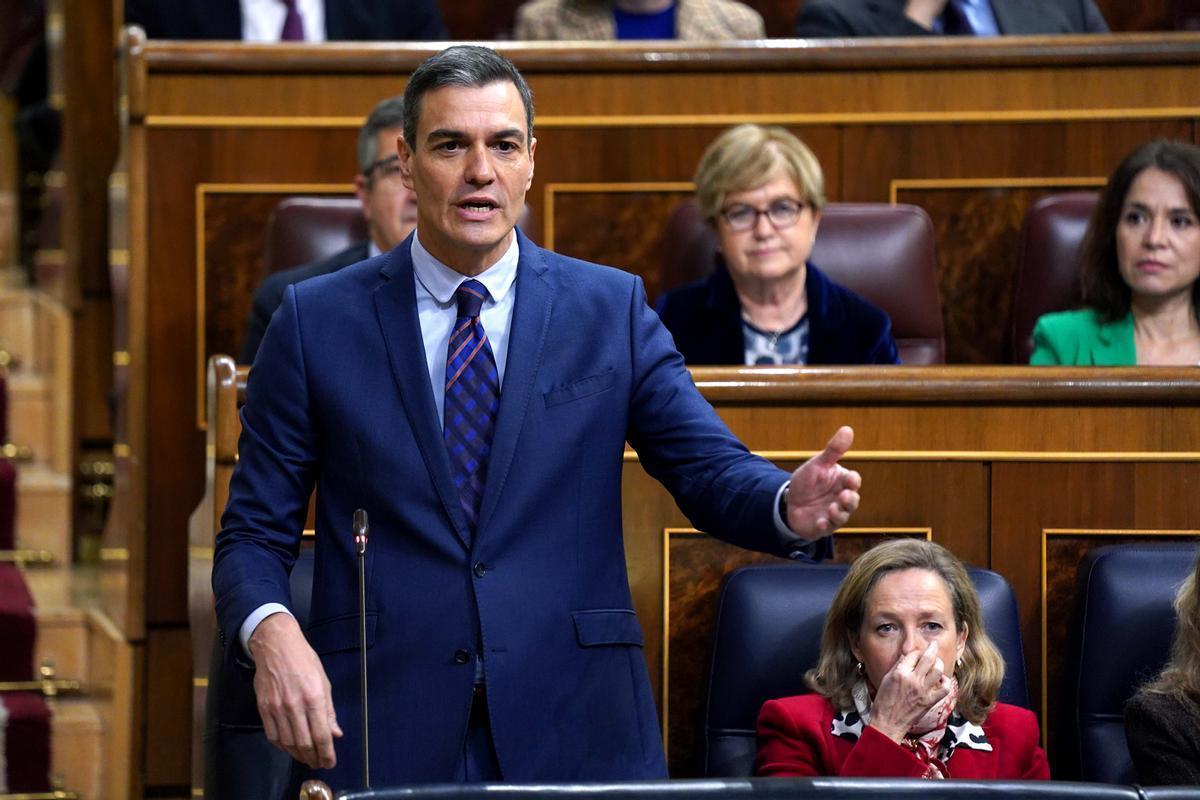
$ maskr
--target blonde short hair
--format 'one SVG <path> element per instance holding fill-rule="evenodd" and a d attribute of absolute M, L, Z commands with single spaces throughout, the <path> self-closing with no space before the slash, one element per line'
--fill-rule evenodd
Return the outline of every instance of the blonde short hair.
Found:
<path fill-rule="evenodd" d="M 706 219 L 715 220 L 729 193 L 753 189 L 776 177 L 790 177 L 804 201 L 817 212 L 825 206 L 824 178 L 819 162 L 811 150 L 795 136 L 781 127 L 743 124 L 727 130 L 712 142 L 701 157 L 694 178 L 697 203 Z"/>
<path fill-rule="evenodd" d="M 1200 710 L 1200 558 L 1198 558 L 1191 573 L 1180 586 L 1174 600 L 1174 607 L 1177 618 L 1169 661 L 1157 678 L 1146 687 L 1147 691 L 1168 695 L 1190 706 L 1195 710 Z"/>
<path fill-rule="evenodd" d="M 957 709 L 967 720 L 981 724 L 995 704 L 1004 675 L 1005 664 L 996 647 L 986 633 L 977 592 L 961 561 L 941 545 L 917 539 L 894 539 L 879 545 L 862 554 L 854 561 L 836 593 L 826 617 L 818 665 L 806 673 L 806 682 L 812 690 L 824 696 L 840 709 L 853 708 L 852 689 L 858 679 L 857 661 L 850 647 L 850 636 L 859 634 L 866 612 L 867 598 L 881 577 L 887 573 L 909 569 L 924 569 L 939 575 L 946 585 L 954 613 L 956 631 L 967 625 L 967 637 L 960 665 L 954 672 L 960 686 Z"/>

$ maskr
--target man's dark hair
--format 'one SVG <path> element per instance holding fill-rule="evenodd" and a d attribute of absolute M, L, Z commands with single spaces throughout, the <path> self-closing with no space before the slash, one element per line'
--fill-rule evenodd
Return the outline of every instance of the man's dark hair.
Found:
<path fill-rule="evenodd" d="M 511 61 L 490 48 L 476 45 L 456 45 L 443 50 L 423 62 L 410 77 L 403 96 L 405 108 L 403 131 L 404 138 L 409 147 L 415 149 L 422 97 L 429 91 L 449 86 L 466 87 L 480 87 L 499 82 L 511 82 L 517 89 L 525 109 L 527 128 L 527 149 L 532 142 L 534 111 L 532 93 L 523 77 Z"/>
<path fill-rule="evenodd" d="M 1138 147 L 1119 164 L 1109 178 L 1091 218 L 1079 252 L 1080 289 L 1084 305 L 1095 310 L 1103 321 L 1110 322 L 1124 318 L 1131 309 L 1131 289 L 1120 274 L 1117 256 L 1117 231 L 1129 188 L 1137 176 L 1145 169 L 1156 168 L 1177 177 L 1184 187 L 1192 213 L 1200 216 L 1200 147 L 1177 141 L 1157 139 Z M 1200 280 L 1193 285 L 1193 311 L 1200 320 Z"/>
<path fill-rule="evenodd" d="M 403 127 L 405 121 L 403 96 L 398 95 L 383 100 L 376 105 L 359 131 L 357 142 L 357 159 L 359 171 L 369 178 L 367 171 L 377 162 L 376 140 L 379 133 L 384 130 Z"/>

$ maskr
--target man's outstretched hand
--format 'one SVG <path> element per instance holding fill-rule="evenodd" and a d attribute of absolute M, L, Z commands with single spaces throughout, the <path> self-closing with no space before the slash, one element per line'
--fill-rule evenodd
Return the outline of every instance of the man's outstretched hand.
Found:
<path fill-rule="evenodd" d="M 806 539 L 812 540 L 827 536 L 846 523 L 859 504 L 862 479 L 858 472 L 844 468 L 838 462 L 852 446 L 854 432 L 849 426 L 842 426 L 834 435 L 823 450 L 796 469 L 792 476 L 787 493 L 787 523 L 793 532 Z"/>

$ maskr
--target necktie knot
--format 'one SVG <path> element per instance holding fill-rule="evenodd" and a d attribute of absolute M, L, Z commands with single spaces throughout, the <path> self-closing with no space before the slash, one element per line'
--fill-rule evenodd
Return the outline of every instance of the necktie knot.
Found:
<path fill-rule="evenodd" d="M 472 279 L 463 282 L 456 291 L 457 306 L 458 310 L 457 314 L 459 318 L 475 318 L 479 316 L 483 302 L 489 295 L 488 291 L 484 285 L 478 281 Z"/>

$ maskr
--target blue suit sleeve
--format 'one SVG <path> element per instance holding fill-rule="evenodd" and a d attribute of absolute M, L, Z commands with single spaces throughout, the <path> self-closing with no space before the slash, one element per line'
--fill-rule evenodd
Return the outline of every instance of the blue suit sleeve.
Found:
<path fill-rule="evenodd" d="M 632 361 L 634 368 L 627 437 L 648 473 L 669 489 L 679 507 L 697 529 L 739 546 L 782 555 L 787 551 L 774 525 L 775 501 L 778 489 L 790 476 L 766 460 L 754 455 L 731 433 L 708 402 L 700 394 L 657 314 L 648 306 L 641 280 L 636 278 L 630 302 Z"/>
<path fill-rule="evenodd" d="M 230 483 L 230 494 L 216 541 L 212 579 L 219 626 L 225 643 L 237 642 L 238 630 L 248 615 L 262 604 L 276 602 L 291 608 L 289 574 L 296 558 L 315 478 L 318 439 L 310 407 L 295 290 L 289 285 L 279 309 L 268 328 L 248 381 L 246 402 L 241 412 L 242 432 L 239 441 L 239 459 Z"/>

